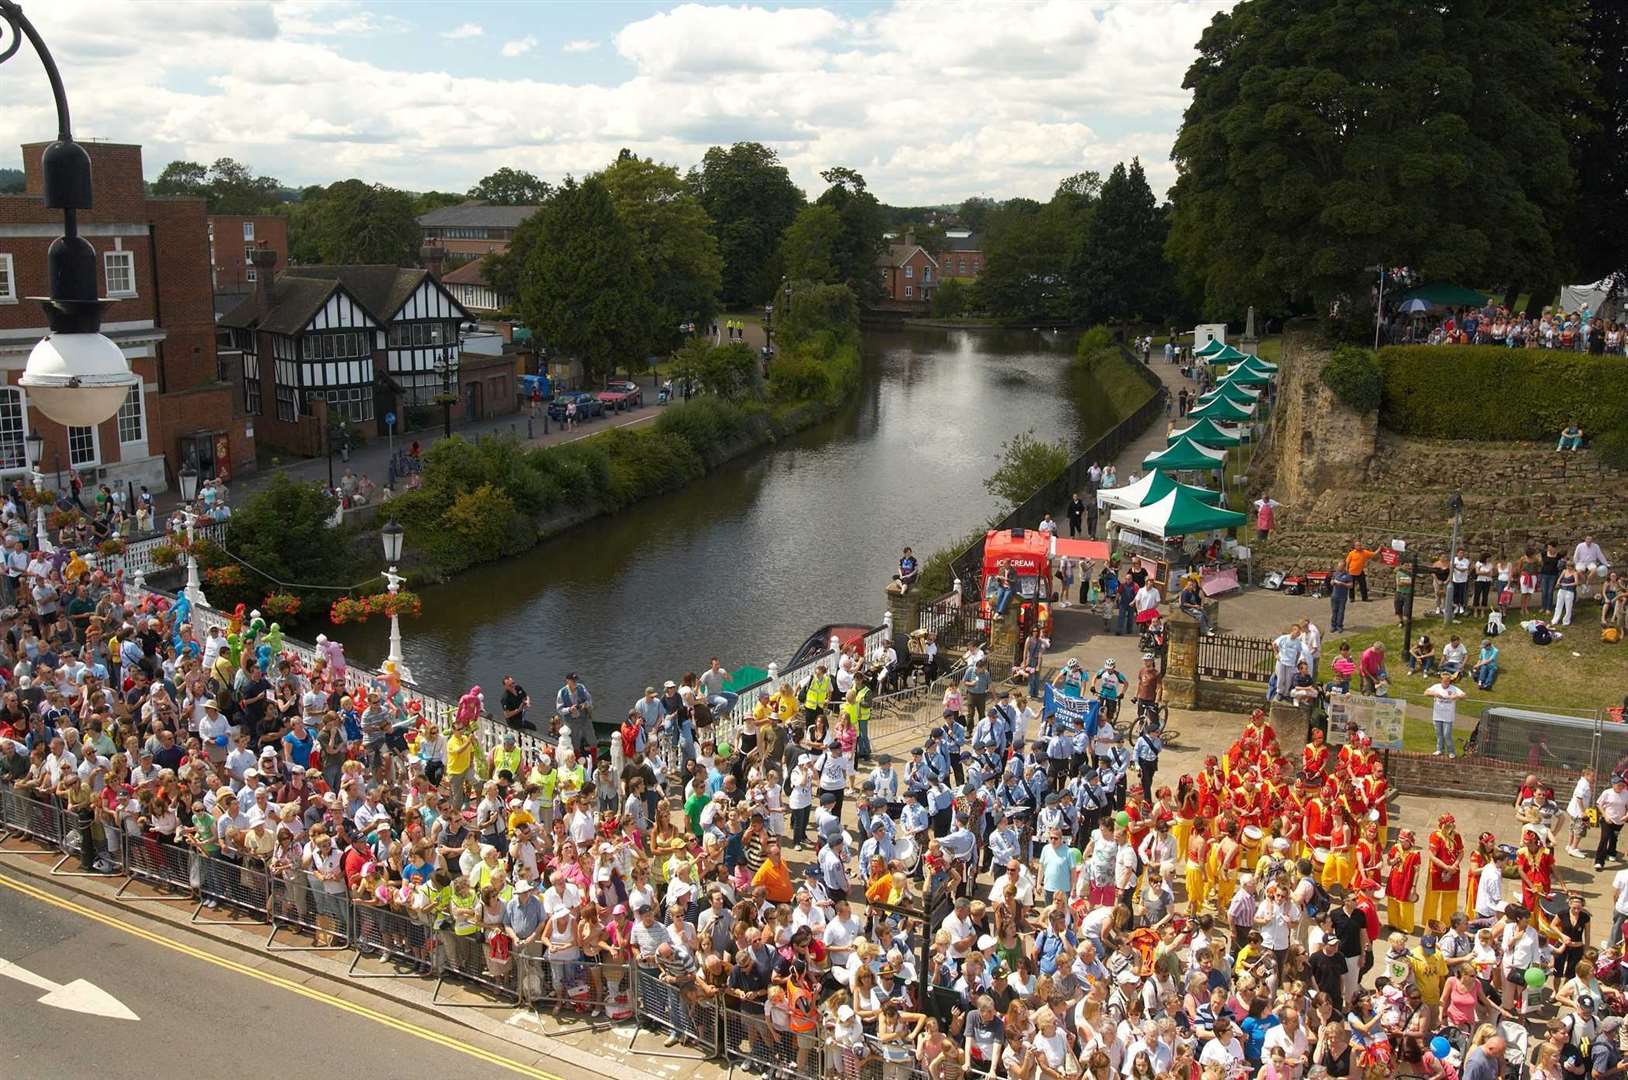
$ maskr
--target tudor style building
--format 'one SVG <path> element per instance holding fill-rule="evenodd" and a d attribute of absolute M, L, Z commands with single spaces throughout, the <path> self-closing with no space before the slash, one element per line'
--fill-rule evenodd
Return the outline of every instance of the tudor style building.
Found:
<path fill-rule="evenodd" d="M 270 271 L 271 253 L 255 253 L 256 292 L 219 320 L 242 353 L 244 409 L 262 419 L 259 436 L 269 444 L 305 454 L 322 453 L 328 417 L 383 432 L 385 414 L 431 404 L 442 392 L 459 392 L 460 326 L 472 317 L 429 270 L 383 266 L 299 266 L 279 275 Z"/>

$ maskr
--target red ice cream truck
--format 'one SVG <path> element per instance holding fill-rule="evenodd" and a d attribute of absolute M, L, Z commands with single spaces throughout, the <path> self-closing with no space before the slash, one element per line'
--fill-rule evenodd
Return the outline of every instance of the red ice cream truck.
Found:
<path fill-rule="evenodd" d="M 1108 544 L 1099 541 L 1057 538 L 1043 531 L 1016 528 L 1007 530 L 992 530 L 986 533 L 980 588 L 979 626 L 986 629 L 992 616 L 1003 614 L 1015 603 L 1018 607 L 1018 622 L 1024 635 L 1038 619 L 1042 634 L 1049 635 L 1051 628 L 1051 604 L 1056 594 L 1056 574 L 1058 565 L 1063 558 L 1104 561 L 1108 556 Z"/>

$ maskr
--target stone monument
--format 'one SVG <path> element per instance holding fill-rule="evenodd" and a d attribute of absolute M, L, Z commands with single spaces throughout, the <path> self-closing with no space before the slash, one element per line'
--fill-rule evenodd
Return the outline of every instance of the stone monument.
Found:
<path fill-rule="evenodd" d="M 1248 307 L 1244 334 L 1240 342 L 1241 351 L 1253 355 L 1258 355 L 1259 341 L 1255 326 L 1255 315 L 1254 308 L 1252 305 Z"/>

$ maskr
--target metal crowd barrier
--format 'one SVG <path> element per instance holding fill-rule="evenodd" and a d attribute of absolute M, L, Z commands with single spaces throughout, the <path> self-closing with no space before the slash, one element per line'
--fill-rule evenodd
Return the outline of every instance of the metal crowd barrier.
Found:
<path fill-rule="evenodd" d="M 717 1056 L 720 1051 L 720 1011 L 717 999 L 696 996 L 691 998 L 661 978 L 659 968 L 635 966 L 635 980 L 637 1011 L 641 1024 L 662 1031 L 694 1045 L 707 1057 Z M 636 1042 L 639 1032 L 636 1027 L 629 1048 Z M 653 1056 L 677 1056 L 648 1051 L 642 1051 Z"/>
<path fill-rule="evenodd" d="M 63 815 L 52 800 L 34 798 L 11 789 L 0 789 L 0 826 L 8 836 L 27 837 L 38 843 L 60 851 L 63 841 Z M 0 848 L 0 854 L 41 854 L 36 847 L 24 848 Z"/>
<path fill-rule="evenodd" d="M 258 921 L 267 922 L 268 878 L 266 871 L 251 860 L 245 859 L 242 863 L 215 856 L 207 856 L 200 853 L 195 856 L 200 866 L 198 889 L 199 904 L 192 917 L 193 922 L 203 921 L 202 911 L 212 903 L 254 916 Z"/>
<path fill-rule="evenodd" d="M 348 894 L 328 892 L 321 878 L 307 870 L 295 869 L 285 874 L 269 875 L 268 908 L 271 929 L 265 944 L 269 951 L 336 951 L 350 948 L 353 940 L 353 907 Z M 313 944 L 309 946 L 277 945 L 278 930 L 283 927 L 295 929 L 311 937 Z"/>
<path fill-rule="evenodd" d="M 553 960 L 544 952 L 525 952 L 514 954 L 521 1000 L 539 1011 L 551 1011 L 560 1023 L 584 1023 L 592 1030 L 599 1031 L 633 1019 L 637 1011 L 637 993 L 634 967 L 627 963 L 605 963 L 595 960 Z"/>
<path fill-rule="evenodd" d="M 352 943 L 357 951 L 347 974 L 359 978 L 392 978 L 425 977 L 433 973 L 439 964 L 439 939 L 428 923 L 411 915 L 377 904 L 352 902 Z M 358 972 L 357 966 L 362 959 L 375 954 L 393 964 L 399 970 L 389 973 Z"/>
<path fill-rule="evenodd" d="M 520 1000 L 515 960 L 512 953 L 507 961 L 500 962 L 489 960 L 484 933 L 479 932 L 465 935 L 458 935 L 453 929 L 436 929 L 440 943 L 441 961 L 436 987 L 432 993 L 432 1004 L 454 1007 L 489 1008 L 513 1008 Z M 442 988 L 449 977 L 468 983 L 506 1000 L 491 1002 L 446 1001 L 440 997 Z"/>
<path fill-rule="evenodd" d="M 818 1030 L 800 1034 L 787 1027 L 784 1012 L 771 1014 L 762 1003 L 749 1003 L 726 995 L 720 1005 L 722 1032 L 722 1052 L 732 1067 L 743 1065 L 770 1075 L 816 1076 L 821 1074 L 820 1063 L 821 1050 Z"/>
<path fill-rule="evenodd" d="M 161 841 L 156 835 L 125 833 L 123 864 L 126 878 L 115 894 L 116 899 L 134 902 L 192 900 L 199 878 L 192 851 L 187 847 Z M 127 891 L 138 879 L 151 886 L 172 892 L 172 895 L 147 896 L 127 895 Z"/>

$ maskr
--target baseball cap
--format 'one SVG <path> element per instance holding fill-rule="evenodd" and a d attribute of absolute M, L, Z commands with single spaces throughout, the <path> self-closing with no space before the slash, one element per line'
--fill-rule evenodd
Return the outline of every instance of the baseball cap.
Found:
<path fill-rule="evenodd" d="M 1428 952 L 1434 951 L 1437 946 L 1438 940 L 1435 934 L 1426 934 L 1421 937 L 1420 945 L 1423 951 Z"/>

